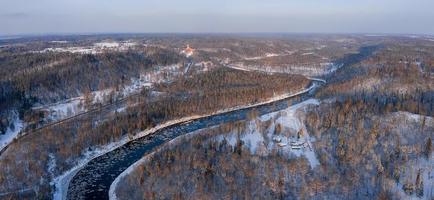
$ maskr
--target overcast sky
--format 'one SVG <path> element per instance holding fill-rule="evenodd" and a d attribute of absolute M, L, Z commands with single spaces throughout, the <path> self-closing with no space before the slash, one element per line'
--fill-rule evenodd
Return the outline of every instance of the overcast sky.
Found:
<path fill-rule="evenodd" d="M 62 33 L 144 32 L 257 32 L 326 33 L 399 33 L 434 34 L 434 0 L 140 0 L 0 0 L 0 35 L 23 34 Z"/>

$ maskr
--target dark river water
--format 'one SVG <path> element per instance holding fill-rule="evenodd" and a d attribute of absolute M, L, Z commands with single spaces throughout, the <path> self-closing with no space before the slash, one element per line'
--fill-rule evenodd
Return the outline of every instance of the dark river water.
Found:
<path fill-rule="evenodd" d="M 108 199 L 108 191 L 111 184 L 117 176 L 130 166 L 140 159 L 146 154 L 153 152 L 159 146 L 177 137 L 191 132 L 197 130 L 229 122 L 247 119 L 247 116 L 250 111 L 255 110 L 261 115 L 281 110 L 289 107 L 287 99 L 263 105 L 222 114 L 215 115 L 195 120 L 185 123 L 177 124 L 157 131 L 151 135 L 143 137 L 128 143 L 118 148 L 92 160 L 74 176 L 69 185 L 67 196 L 68 199 Z M 293 103 L 309 98 L 315 89 L 312 89 L 309 93 L 305 93 L 295 97 L 288 98 L 293 99 Z M 318 84 L 317 82 L 312 84 Z"/>
<path fill-rule="evenodd" d="M 181 135 L 197 130 L 229 122 L 247 119 L 247 114 L 254 109 L 261 115 L 281 110 L 289 107 L 287 99 L 292 99 L 292 103 L 294 104 L 312 97 L 318 87 L 314 87 L 310 92 L 286 99 L 259 106 L 239 110 L 227 113 L 215 115 L 191 121 L 187 123 L 177 124 L 160 130 L 152 134 L 130 142 L 118 148 L 92 160 L 74 176 L 69 185 L 67 195 L 67 199 L 99 199 L 103 200 L 109 198 L 108 193 L 111 184 L 117 176 L 121 174 L 126 169 L 140 159 L 146 154 L 153 152 L 159 146 Z M 379 46 L 372 46 L 362 47 L 359 53 L 346 56 L 340 60 L 334 63 L 343 63 L 343 67 L 356 63 L 364 59 L 373 53 Z M 321 83 L 314 80 L 312 84 L 320 85 Z"/>

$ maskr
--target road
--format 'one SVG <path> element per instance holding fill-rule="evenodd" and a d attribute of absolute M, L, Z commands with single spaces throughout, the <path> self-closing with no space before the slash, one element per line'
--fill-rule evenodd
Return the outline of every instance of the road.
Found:
<path fill-rule="evenodd" d="M 98 113 L 99 116 L 104 116 L 107 114 L 112 112 L 120 107 L 126 103 L 128 99 L 129 98 L 140 95 L 140 93 L 136 93 L 124 98 L 120 99 L 116 101 L 113 103 L 109 103 L 77 114 L 54 122 L 44 125 L 43 126 L 25 131 L 19 134 L 19 136 L 16 141 L 20 140 L 33 134 L 39 134 L 40 132 L 41 131 L 51 127 L 56 126 L 60 124 L 66 123 L 70 121 L 74 121 L 81 117 L 85 117 L 92 116 L 92 114 Z M 10 145 L 15 141 L 13 141 L 10 143 L 2 149 L 0 151 L 0 155 L 7 150 Z"/>

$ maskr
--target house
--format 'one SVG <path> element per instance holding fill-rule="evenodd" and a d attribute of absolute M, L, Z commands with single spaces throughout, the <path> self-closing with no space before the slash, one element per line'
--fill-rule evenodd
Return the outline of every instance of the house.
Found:
<path fill-rule="evenodd" d="M 191 48 L 188 44 L 187 46 L 181 53 L 185 55 L 187 56 L 185 57 L 189 57 L 193 55 L 195 50 L 196 49 Z"/>

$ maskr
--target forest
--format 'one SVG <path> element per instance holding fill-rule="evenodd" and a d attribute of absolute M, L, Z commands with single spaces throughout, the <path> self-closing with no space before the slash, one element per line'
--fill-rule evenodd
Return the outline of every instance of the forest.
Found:
<path fill-rule="evenodd" d="M 271 75 L 255 72 L 246 72 L 223 68 L 219 68 L 202 74 L 197 74 L 189 78 L 181 79 L 171 83 L 157 85 L 156 89 L 166 94 L 156 101 L 148 102 L 150 93 L 147 89 L 143 90 L 141 95 L 132 97 L 128 101 L 129 105 L 124 112 L 98 112 L 57 125 L 48 127 L 29 134 L 19 140 L 13 142 L 1 156 L 0 168 L 2 176 L 0 178 L 0 191 L 13 191 L 19 188 L 36 188 L 20 197 L 39 195 L 43 198 L 47 198 L 53 188 L 48 184 L 50 180 L 73 166 L 75 162 L 84 152 L 97 146 L 105 145 L 119 140 L 125 137 L 130 137 L 142 131 L 169 120 L 197 114 L 205 114 L 232 107 L 260 102 L 279 94 L 295 93 L 306 88 L 310 81 L 301 76 Z M 56 161 L 56 167 L 50 171 L 47 167 L 49 162 L 53 157 Z M 25 176 L 30 169 L 33 173 Z"/>
<path fill-rule="evenodd" d="M 316 87 L 305 95 L 288 100 L 288 108 L 277 112 L 276 117 L 288 116 L 278 120 L 261 116 L 253 111 L 246 120 L 231 122 L 182 136 L 160 147 L 153 154 L 143 156 L 145 160 L 127 176 L 116 190 L 119 199 L 244 199 L 404 199 L 410 198 L 433 199 L 433 175 L 434 91 L 434 45 L 419 39 L 400 37 L 366 37 L 358 35 L 278 36 L 273 37 L 217 35 L 134 35 L 73 36 L 19 39 L 1 43 L 0 50 L 0 137 L 12 127 L 17 118 L 23 126 L 15 138 L 0 152 L 0 198 L 13 199 L 51 199 L 55 188 L 53 180 L 88 159 L 89 154 L 104 151 L 111 145 L 132 140 L 145 131 L 169 121 L 192 116 L 206 115 L 229 109 L 258 103 L 306 90 L 315 83 Z M 309 138 L 310 157 L 302 152 L 288 154 L 280 150 L 294 144 L 278 142 L 281 136 Z M 35 109 L 61 105 L 76 100 L 85 109 L 76 113 L 66 109 L 69 114 L 66 118 L 50 118 L 53 110 Z M 252 123 L 258 128 L 253 131 L 265 136 L 271 130 L 271 138 L 265 137 L 262 147 L 254 151 L 242 138 L 252 138 Z M 316 103 L 293 110 L 288 109 L 311 100 Z M 195 49 L 190 57 L 182 53 L 187 45 Z M 304 127 L 297 131 L 285 129 L 285 124 Z M 235 139 L 210 139 L 235 134 Z M 312 165 L 311 158 L 318 159 L 318 165 Z M 99 96 L 103 100 L 94 101 Z M 267 147 L 274 142 L 273 148 Z"/>
<path fill-rule="evenodd" d="M 251 131 L 247 121 L 234 122 L 192 133 L 160 148 L 153 154 L 145 155 L 138 165 L 117 183 L 116 196 L 120 199 L 205 199 L 211 197 L 215 199 L 223 199 L 227 197 L 257 199 L 410 199 L 432 199 L 434 189 L 432 173 L 433 169 L 434 109 L 432 69 L 433 50 L 430 46 L 403 46 L 385 43 L 374 55 L 359 59 L 354 56 L 349 64 L 326 76 L 327 84 L 314 95 L 322 102 L 317 106 L 312 106 L 300 112 L 304 115 L 303 122 L 310 136 L 314 137 L 313 148 L 320 163 L 318 167 L 312 167 L 304 157 L 289 157 L 278 149 L 267 155 L 252 153 L 248 145 L 240 139 Z M 290 122 L 259 122 L 265 117 L 252 114 L 253 122 L 260 125 L 259 132 L 266 135 L 267 126 L 276 126 L 274 130 L 281 130 L 281 124 Z M 216 141 L 209 138 L 224 136 L 235 131 L 238 135 L 234 146 L 226 139 Z"/>
<path fill-rule="evenodd" d="M 325 103 L 307 110 L 305 123 L 309 133 L 316 137 L 314 148 L 321 165 L 313 169 L 304 158 L 291 158 L 277 150 L 270 155 L 252 154 L 244 142 L 238 138 L 234 147 L 227 140 L 219 141 L 209 139 L 236 130 L 242 135 L 249 134 L 245 128 L 246 122 L 229 123 L 215 128 L 205 129 L 191 135 L 184 136 L 169 145 L 165 145 L 153 154 L 145 156 L 146 160 L 117 185 L 117 198 L 124 199 L 205 199 L 211 197 L 215 199 L 222 199 L 226 197 L 272 199 L 300 198 L 315 199 L 331 198 L 344 199 L 403 199 L 399 193 L 401 189 L 407 194 L 429 199 L 432 194 L 432 182 L 427 174 L 433 167 L 425 161 L 432 159 L 432 133 L 434 129 L 433 117 L 426 117 L 417 122 L 405 114 L 401 115 L 395 112 L 379 111 L 370 104 L 349 99 L 342 102 Z M 167 187 L 169 182 L 171 187 Z"/>

